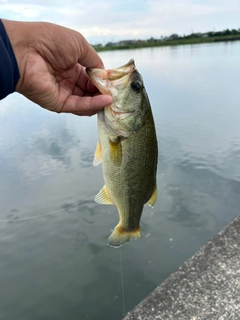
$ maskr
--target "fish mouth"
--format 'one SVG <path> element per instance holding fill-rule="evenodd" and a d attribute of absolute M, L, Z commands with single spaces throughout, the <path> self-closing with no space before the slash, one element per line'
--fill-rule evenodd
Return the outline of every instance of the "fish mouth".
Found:
<path fill-rule="evenodd" d="M 97 76 L 102 78 L 103 79 L 109 79 L 110 81 L 119 79 L 125 75 L 132 73 L 135 69 L 136 71 L 135 63 L 133 59 L 131 59 L 128 63 L 124 65 L 114 69 L 109 69 L 109 70 L 97 68 L 86 68 L 86 71 L 90 78 L 93 76 L 91 75 L 97 75 Z"/>
<path fill-rule="evenodd" d="M 109 94 L 109 89 L 110 83 L 108 80 L 108 70 L 102 69 L 88 68 L 87 67 L 86 72 L 93 83 L 98 89 L 102 94 Z"/>
<path fill-rule="evenodd" d="M 112 96 L 112 88 L 115 88 L 117 90 L 124 90 L 129 84 L 129 78 L 136 69 L 135 64 L 132 58 L 128 63 L 124 65 L 117 68 L 108 70 L 96 68 L 86 68 L 86 72 L 93 83 L 98 89 L 102 94 L 106 94 Z M 108 128 L 112 133 L 127 137 L 132 133 L 131 127 L 125 125 L 124 130 L 117 129 L 116 123 L 131 116 L 135 114 L 135 110 L 129 109 L 126 110 L 121 108 L 116 99 L 112 104 L 105 107 L 103 112 L 104 116 L 104 121 Z"/>
<path fill-rule="evenodd" d="M 111 95 L 110 90 L 114 81 L 114 86 L 120 88 L 124 88 L 128 84 L 128 80 L 131 73 L 136 70 L 135 64 L 132 58 L 128 63 L 124 65 L 117 68 L 108 70 L 96 68 L 86 68 L 86 72 L 93 83 L 99 90 L 102 94 L 106 94 Z M 112 114 L 116 121 L 117 120 L 122 119 L 127 117 L 133 114 L 135 112 L 132 110 L 123 110 L 119 108 L 114 104 L 111 105 L 106 108 L 110 108 Z"/>
<path fill-rule="evenodd" d="M 136 70 L 135 64 L 133 59 L 131 59 L 128 63 L 124 65 L 117 68 L 108 70 L 96 68 L 86 68 L 86 72 L 94 84 L 99 90 L 102 94 L 109 94 L 110 88 L 112 84 L 111 82 L 114 81 L 114 84 L 120 86 L 124 87 L 126 85 L 127 81 L 128 78 L 133 71 Z M 126 77 L 126 79 L 122 78 Z"/>

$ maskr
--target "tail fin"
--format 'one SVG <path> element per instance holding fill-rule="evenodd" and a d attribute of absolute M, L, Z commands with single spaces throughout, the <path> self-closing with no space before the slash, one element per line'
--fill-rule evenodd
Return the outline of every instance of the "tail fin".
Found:
<path fill-rule="evenodd" d="M 117 225 L 114 230 L 110 236 L 108 240 L 108 244 L 111 246 L 115 247 L 119 247 L 130 240 L 130 239 L 137 238 L 141 238 L 140 227 L 134 230 L 127 230 L 122 228 L 121 225 Z"/>

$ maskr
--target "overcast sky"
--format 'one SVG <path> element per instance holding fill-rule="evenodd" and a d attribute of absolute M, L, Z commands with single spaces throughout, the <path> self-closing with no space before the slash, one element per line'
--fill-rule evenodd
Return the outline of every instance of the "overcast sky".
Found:
<path fill-rule="evenodd" d="M 76 0 L 0 0 L 0 12 L 2 18 L 17 20 L 36 21 L 47 21 L 63 25 L 80 31 L 88 40 L 92 44 L 102 43 L 104 44 L 109 41 L 116 41 L 126 39 L 146 39 L 152 37 L 168 36 L 174 33 L 181 35 L 196 32 L 217 31 L 227 29 L 240 28 L 240 0 L 87 0 L 89 1 Z"/>

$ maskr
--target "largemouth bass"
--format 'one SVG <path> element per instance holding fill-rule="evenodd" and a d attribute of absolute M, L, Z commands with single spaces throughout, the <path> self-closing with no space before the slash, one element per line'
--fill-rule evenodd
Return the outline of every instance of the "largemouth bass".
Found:
<path fill-rule="evenodd" d="M 135 67 L 134 60 L 130 60 L 127 64 L 116 69 L 108 70 L 92 68 L 86 70 L 91 80 L 101 93 L 111 95 L 113 99 L 112 105 L 105 107 L 104 110 L 98 113 L 98 131 L 99 139 L 96 150 L 93 164 L 96 165 L 102 163 L 103 174 L 105 185 L 95 197 L 95 201 L 101 204 L 114 204 L 117 208 L 120 220 L 107 241 L 110 246 L 118 247 L 127 242 L 132 238 L 140 238 L 140 219 L 142 214 L 144 203 L 152 206 L 156 203 L 157 196 L 156 177 L 158 152 L 156 135 L 154 122 L 150 104 L 143 82 L 142 77 Z"/>

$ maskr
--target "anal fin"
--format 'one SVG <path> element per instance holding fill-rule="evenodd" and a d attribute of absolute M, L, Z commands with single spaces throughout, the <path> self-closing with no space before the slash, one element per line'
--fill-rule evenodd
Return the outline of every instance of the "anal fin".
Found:
<path fill-rule="evenodd" d="M 103 187 L 95 197 L 95 201 L 100 204 L 113 204 L 109 196 L 108 190 L 107 189 L 105 185 Z"/>

